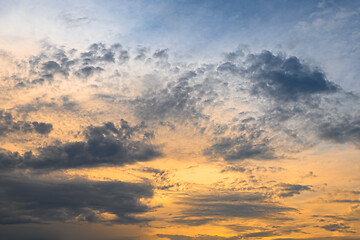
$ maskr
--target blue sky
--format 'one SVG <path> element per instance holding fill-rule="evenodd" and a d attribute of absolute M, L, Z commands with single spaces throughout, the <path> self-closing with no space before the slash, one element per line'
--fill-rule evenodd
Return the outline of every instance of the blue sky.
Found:
<path fill-rule="evenodd" d="M 184 56 L 199 59 L 215 58 L 222 52 L 231 51 L 239 46 L 246 46 L 253 51 L 270 50 L 281 51 L 314 61 L 318 65 L 324 68 L 330 78 L 348 89 L 359 92 L 360 87 L 357 80 L 360 74 L 356 67 L 359 63 L 359 48 L 360 36 L 359 11 L 360 5 L 358 1 L 149 1 L 65 1 L 61 2 L 43 1 L 4 1 L 0 8 L 3 32 L 1 36 L 3 46 L 11 45 L 15 48 L 14 40 L 20 44 L 28 44 L 45 40 L 60 45 L 75 44 L 80 47 L 93 42 L 120 42 L 124 44 L 133 46 L 140 45 L 153 48 L 167 48 Z"/>

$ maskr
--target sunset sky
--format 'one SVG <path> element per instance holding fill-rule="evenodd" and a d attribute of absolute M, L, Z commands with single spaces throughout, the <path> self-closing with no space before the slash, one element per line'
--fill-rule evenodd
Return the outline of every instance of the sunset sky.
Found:
<path fill-rule="evenodd" d="M 186 1 L 28 1 L 0 0 L 0 240 L 164 240 L 307 239 L 354 240 L 360 238 L 360 1 L 292 1 L 288 0 Z"/>

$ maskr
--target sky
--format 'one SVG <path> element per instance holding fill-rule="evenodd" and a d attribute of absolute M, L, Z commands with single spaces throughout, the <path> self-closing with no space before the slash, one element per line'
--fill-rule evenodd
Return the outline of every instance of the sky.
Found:
<path fill-rule="evenodd" d="M 12 240 L 70 240 L 74 239 L 135 240 L 226 240 L 245 239 L 302 240 L 329 239 L 340 240 L 360 239 L 360 58 L 360 1 L 288 1 L 282 0 L 260 1 L 60 1 L 2 1 L 0 8 L 0 238 Z"/>

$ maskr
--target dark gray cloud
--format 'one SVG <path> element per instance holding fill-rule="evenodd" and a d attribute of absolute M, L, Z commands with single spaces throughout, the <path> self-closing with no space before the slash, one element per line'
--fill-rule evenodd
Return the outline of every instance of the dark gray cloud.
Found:
<path fill-rule="evenodd" d="M 134 227 L 112 225 L 114 226 L 99 226 L 99 224 L 75 224 L 55 222 L 57 223 L 43 224 L 22 224 L 4 225 L 0 225 L 0 238 L 8 240 L 74 240 L 78 239 L 95 240 L 133 240 L 150 239 L 149 236 L 142 233 L 141 228 L 135 234 L 128 230 Z M 116 232 L 111 230 L 116 229 Z M 92 226 L 97 225 L 96 228 Z"/>
<path fill-rule="evenodd" d="M 286 57 L 279 55 L 273 55 L 271 52 L 265 51 L 260 54 L 251 54 L 247 57 L 245 75 L 252 81 L 251 94 L 274 99 L 273 105 L 266 111 L 264 120 L 272 125 L 277 125 L 284 129 L 284 125 L 279 125 L 279 122 L 286 122 L 294 120 L 299 121 L 306 121 L 315 132 L 320 139 L 327 140 L 338 143 L 352 143 L 359 146 L 360 138 L 360 124 L 358 115 L 353 112 L 343 112 L 347 105 L 352 105 L 358 103 L 358 97 L 350 93 L 345 93 L 340 87 L 326 79 L 325 75 L 319 68 L 313 67 L 302 62 L 296 57 Z M 296 129 L 292 130 L 288 129 L 295 138 L 299 139 L 302 132 L 307 131 L 304 129 Z M 330 96 L 329 93 L 337 93 L 341 95 L 334 95 Z"/>
<path fill-rule="evenodd" d="M 144 130 L 144 124 L 134 126 L 130 126 L 124 119 L 118 129 L 113 123 L 107 123 L 102 126 L 96 127 L 91 126 L 86 129 L 85 134 L 86 141 L 81 142 L 72 142 L 49 146 L 39 149 L 40 154 L 35 156 L 30 151 L 21 156 L 11 153 L 2 153 L 0 161 L 3 170 L 19 168 L 20 169 L 28 169 L 47 170 L 45 171 L 74 168 L 94 167 L 108 165 L 115 165 L 119 166 L 133 163 L 139 161 L 148 161 L 161 156 L 162 154 L 158 149 L 149 142 L 152 134 Z"/>
<path fill-rule="evenodd" d="M 147 221 L 149 219 L 139 218 L 134 215 L 149 211 L 151 209 L 139 201 L 140 198 L 151 198 L 153 194 L 152 186 L 144 184 L 114 181 L 110 182 L 101 182 L 81 180 L 70 180 L 64 181 L 42 180 L 26 177 L 28 176 L 0 175 L 0 182 L 1 190 L 0 201 L 1 205 L 0 210 L 0 224 L 13 224 L 44 223 L 56 221 L 61 222 L 94 222 L 110 224 L 132 224 Z M 104 217 L 104 214 L 111 214 L 110 218 Z"/>
<path fill-rule="evenodd" d="M 248 233 L 243 235 L 243 236 L 245 239 L 248 238 L 258 238 L 267 237 L 276 236 L 280 235 L 275 231 L 274 230 L 270 231 L 263 231 Z"/>
<path fill-rule="evenodd" d="M 351 227 L 347 225 L 346 225 L 343 223 L 337 223 L 333 224 L 327 224 L 329 225 L 320 226 L 320 228 L 322 228 L 328 231 L 335 232 L 340 232 L 355 233 L 355 231 L 351 230 Z"/>
<path fill-rule="evenodd" d="M 291 211 L 296 211 L 292 208 L 283 207 L 275 204 L 253 203 L 230 203 L 210 202 L 207 203 L 196 203 L 192 206 L 197 207 L 186 212 L 187 215 L 192 216 L 204 217 L 206 216 L 231 217 L 248 218 L 252 218 L 263 219 L 268 218 L 268 219 L 280 217 L 281 218 L 290 220 L 282 214 Z"/>
<path fill-rule="evenodd" d="M 223 157 L 226 161 L 232 161 L 249 159 L 264 160 L 275 159 L 274 149 L 268 146 L 268 142 L 260 143 L 252 143 L 247 140 L 249 139 L 235 138 L 236 139 L 228 138 L 223 138 L 204 151 L 205 155 L 219 156 Z"/>
<path fill-rule="evenodd" d="M 332 93 L 338 91 L 339 87 L 326 79 L 325 74 L 318 68 L 312 68 L 308 65 L 302 62 L 296 56 L 288 57 L 280 55 L 274 55 L 269 51 L 264 51 L 259 54 L 249 54 L 246 58 L 245 64 L 247 68 L 242 71 L 252 82 L 251 91 L 252 95 L 263 95 L 283 101 L 295 101 L 301 98 L 306 98 L 312 94 L 323 93 Z"/>
<path fill-rule="evenodd" d="M 300 194 L 303 191 L 309 191 L 311 190 L 311 186 L 306 185 L 292 184 L 281 183 L 276 185 L 278 193 L 279 196 L 284 198 L 287 197 L 292 197 L 292 196 Z"/>
<path fill-rule="evenodd" d="M 42 64 L 42 71 L 40 75 L 43 78 L 39 78 L 41 79 L 46 78 L 44 79 L 52 80 L 54 79 L 54 75 L 57 74 L 61 74 L 66 77 L 67 76 L 69 75 L 69 71 L 68 66 L 64 67 L 60 66 L 57 62 L 53 61 L 48 61 Z M 40 83 L 43 81 L 37 81 L 36 79 L 31 82 L 33 83 Z"/>
<path fill-rule="evenodd" d="M 87 52 L 83 52 L 80 54 L 83 65 L 87 65 L 99 63 L 115 63 L 116 59 L 116 53 L 120 50 L 122 50 L 122 46 L 119 44 L 112 45 L 111 47 L 107 48 L 105 44 L 103 43 L 94 43 L 89 47 Z"/>
<path fill-rule="evenodd" d="M 205 195 L 193 196 L 192 198 L 194 202 L 201 203 L 222 202 L 235 202 L 235 203 L 240 201 L 244 202 L 250 202 L 263 201 L 267 199 L 264 195 L 257 193 L 243 192 L 242 192 L 234 194 L 224 193 L 216 195 L 215 194 Z M 185 200 L 190 200 L 190 198 L 186 198 Z"/>
<path fill-rule="evenodd" d="M 359 100 L 354 94 L 345 92 L 341 87 L 332 82 L 327 79 L 325 73 L 319 68 L 306 63 L 294 56 L 287 57 L 284 53 L 275 54 L 269 51 L 264 51 L 258 54 L 247 54 L 246 57 L 241 50 L 240 53 L 235 52 L 227 54 L 227 61 L 218 66 L 217 71 L 223 74 L 230 74 L 232 79 L 229 84 L 234 87 L 238 86 L 234 82 L 238 81 L 242 86 L 238 88 L 240 93 L 250 93 L 250 97 L 255 104 L 259 104 L 260 115 L 259 119 L 262 127 L 270 129 L 282 134 L 289 140 L 305 146 L 314 146 L 315 142 L 309 140 L 309 134 L 314 135 L 321 140 L 328 140 L 339 143 L 346 143 L 351 142 L 358 146 L 359 138 L 359 126 L 358 115 L 354 114 L 359 110 L 356 106 L 353 111 L 345 109 L 351 105 L 356 105 Z M 294 121 L 300 123 L 294 126 Z M 300 124 L 306 122 L 306 126 Z"/>
<path fill-rule="evenodd" d="M 28 153 L 23 156 L 16 152 L 15 153 L 6 151 L 1 151 L 0 154 L 0 169 L 4 171 L 7 171 L 13 169 L 18 165 L 21 164 L 24 160 L 25 158 L 27 161 L 28 157 Z"/>
<path fill-rule="evenodd" d="M 236 218 L 253 219 L 274 219 L 291 220 L 287 217 L 287 213 L 297 211 L 297 209 L 285 207 L 271 201 L 269 197 L 259 193 L 251 193 L 243 192 L 236 194 L 228 194 L 224 193 L 220 194 L 191 196 L 184 198 L 182 198 L 180 204 L 185 204 L 188 208 L 183 211 L 183 221 L 179 222 L 179 218 L 175 218 L 175 222 L 189 225 L 194 224 L 205 224 L 212 221 L 218 221 L 222 219 Z M 207 219 L 207 221 L 193 221 L 196 220 L 200 220 L 202 219 Z"/>
<path fill-rule="evenodd" d="M 34 128 L 35 131 L 41 134 L 46 134 L 50 133 L 53 127 L 52 128 L 52 124 L 49 124 L 41 122 L 40 123 L 35 121 L 36 122 L 32 122 L 32 124 Z"/>
<path fill-rule="evenodd" d="M 70 74 L 74 65 L 76 65 L 76 59 L 69 59 L 68 55 L 63 49 L 57 48 L 49 44 L 45 45 L 42 53 L 36 56 L 31 56 L 29 59 L 29 67 L 30 79 L 33 76 L 38 77 L 31 80 L 31 79 L 26 83 L 37 84 L 42 84 L 46 80 L 51 82 L 57 74 L 67 78 Z"/>
<path fill-rule="evenodd" d="M 103 68 L 99 67 L 90 66 L 86 66 L 82 68 L 76 72 L 75 73 L 78 77 L 87 78 L 92 76 L 96 73 L 98 73 L 104 70 Z"/>
<path fill-rule="evenodd" d="M 35 132 L 40 134 L 45 135 L 51 132 L 53 128 L 53 126 L 51 123 L 47 123 L 34 121 L 35 122 L 25 121 L 15 121 L 11 113 L 1 110 L 0 111 L 0 136 L 5 136 L 6 134 L 13 133 L 24 133 Z"/>
<path fill-rule="evenodd" d="M 319 127 L 319 136 L 323 139 L 329 140 L 338 143 L 345 143 L 350 142 L 360 147 L 360 117 L 356 116 L 355 117 L 351 116 L 345 116 L 338 119 L 334 119 L 330 118 L 325 123 L 321 123 Z"/>
<path fill-rule="evenodd" d="M 339 86 L 327 79 L 325 73 L 319 68 L 306 63 L 294 56 L 287 57 L 284 53 L 275 54 L 265 50 L 260 54 L 249 54 L 243 57 L 233 54 L 235 57 L 219 66 L 217 70 L 222 73 L 230 73 L 235 80 L 242 77 L 245 79 L 240 92 L 249 92 L 255 103 L 259 104 L 260 115 L 259 122 L 262 127 L 273 130 L 279 133 L 285 138 L 307 147 L 317 144 L 314 140 L 310 141 L 309 135 L 315 136 L 319 140 L 326 140 L 338 143 L 352 143 L 358 146 L 360 138 L 360 127 L 357 106 L 353 110 L 347 109 L 348 106 L 356 105 L 359 100 L 354 94 L 346 92 Z M 295 121 L 299 124 L 294 125 Z M 301 123 L 307 123 L 303 126 Z"/>

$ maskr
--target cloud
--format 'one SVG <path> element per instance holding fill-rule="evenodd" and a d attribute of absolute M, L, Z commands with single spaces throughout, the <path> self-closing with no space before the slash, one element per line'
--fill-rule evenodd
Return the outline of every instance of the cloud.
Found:
<path fill-rule="evenodd" d="M 157 90 L 150 89 L 141 96 L 137 97 L 136 100 L 129 102 L 134 105 L 135 114 L 142 119 L 155 120 L 162 120 L 169 119 L 173 121 L 180 120 L 196 121 L 200 118 L 203 119 L 207 117 L 202 112 L 204 101 L 211 101 L 211 97 L 216 95 L 213 90 L 211 84 L 198 83 L 196 84 L 190 81 L 198 75 L 195 71 L 189 71 L 184 73 L 176 80 L 170 82 L 164 88 Z"/>
<path fill-rule="evenodd" d="M 32 123 L 35 131 L 41 134 L 46 134 L 50 133 L 53 127 L 52 128 L 52 124 L 49 124 L 41 122 L 40 123 L 35 121 L 35 122 Z"/>
<path fill-rule="evenodd" d="M 213 220 L 218 221 L 222 219 L 236 218 L 251 219 L 276 219 L 289 220 L 285 213 L 297 211 L 296 209 L 282 206 L 276 203 L 271 202 L 268 197 L 259 193 L 252 193 L 242 192 L 237 194 L 225 194 L 227 193 L 219 194 L 219 193 L 211 195 L 198 195 L 181 198 L 181 202 L 177 203 L 185 204 L 188 208 L 183 211 L 183 223 L 190 225 L 194 223 L 193 220 L 207 219 L 209 221 L 204 221 L 203 225 Z M 177 219 L 174 220 L 179 223 Z M 199 221 L 198 224 L 203 223 Z"/>
<path fill-rule="evenodd" d="M 240 238 L 238 236 L 232 237 L 223 237 L 215 235 L 197 235 L 193 237 L 184 235 L 180 235 L 162 234 L 157 234 L 156 236 L 160 238 L 165 238 L 171 240 L 235 240 Z"/>
<path fill-rule="evenodd" d="M 300 194 L 303 191 L 309 191 L 311 190 L 311 186 L 306 185 L 292 184 L 280 183 L 282 184 L 278 184 L 275 186 L 279 188 L 277 190 L 279 191 L 278 195 L 283 198 L 288 197 L 292 197 L 292 196 Z"/>
<path fill-rule="evenodd" d="M 62 95 L 62 96 L 55 98 L 50 98 L 50 100 L 48 100 L 44 97 L 45 98 L 37 98 L 29 102 L 24 104 L 20 104 L 15 106 L 14 109 L 18 114 L 22 114 L 26 116 L 30 113 L 52 110 L 59 112 L 62 111 L 66 111 L 79 112 L 80 107 L 78 103 L 72 99 L 72 96 L 68 95 Z"/>
<path fill-rule="evenodd" d="M 121 45 L 119 44 L 115 44 L 109 47 L 108 47 L 103 43 L 94 43 L 87 49 L 89 50 L 85 52 L 81 52 L 79 61 L 83 63 L 83 66 L 93 64 L 108 64 L 115 63 L 117 59 L 118 55 L 118 53 L 123 54 L 121 51 L 123 51 Z"/>
<path fill-rule="evenodd" d="M 265 237 L 278 236 L 279 234 L 274 231 L 261 231 L 257 232 L 249 233 L 243 235 L 243 237 L 248 238 L 258 238 Z"/>
<path fill-rule="evenodd" d="M 337 85 L 327 80 L 324 73 L 319 68 L 312 69 L 310 66 L 303 63 L 296 57 L 292 56 L 287 58 L 280 55 L 274 55 L 268 51 L 264 51 L 259 54 L 249 54 L 245 61 L 246 69 L 241 72 L 252 81 L 251 92 L 252 95 L 263 95 L 281 101 L 293 101 L 300 100 L 300 98 L 306 98 L 314 94 L 321 93 L 319 94 L 334 93 L 340 89 Z"/>
<path fill-rule="evenodd" d="M 176 218 L 170 222 L 183 225 L 192 226 L 199 226 L 204 225 L 210 223 L 217 220 L 215 219 L 217 218 L 202 218 L 190 219 L 182 217 L 178 217 L 180 218 Z"/>
<path fill-rule="evenodd" d="M 45 78 L 46 79 L 53 80 L 55 74 L 59 73 L 66 77 L 67 76 L 69 75 L 68 70 L 69 72 L 68 66 L 62 67 L 64 66 L 60 66 L 57 62 L 53 61 L 48 61 L 42 64 L 42 70 L 41 77 Z M 35 80 L 31 83 L 36 83 Z"/>
<path fill-rule="evenodd" d="M 26 176 L 6 175 L 0 175 L 0 183 L 2 191 L 0 198 L 1 205 L 0 212 L 0 224 L 17 224 L 59 222 L 90 222 L 110 224 L 132 224 L 147 221 L 149 220 L 135 216 L 151 210 L 150 208 L 139 202 L 140 198 L 151 198 L 153 195 L 152 186 L 139 183 L 130 183 L 117 181 L 107 182 L 101 182 L 82 180 L 71 180 L 61 181 L 45 180 L 30 178 Z"/>
<path fill-rule="evenodd" d="M 335 232 L 340 232 L 355 233 L 355 231 L 351 230 L 350 226 L 346 225 L 342 223 L 338 223 L 334 224 L 330 224 L 322 226 L 319 227 L 322 228 L 328 231 Z"/>
<path fill-rule="evenodd" d="M 42 50 L 38 55 L 32 56 L 26 61 L 23 62 L 22 65 L 17 64 L 19 70 L 7 79 L 13 79 L 14 84 L 18 87 L 34 87 L 39 84 L 58 82 L 71 79 L 73 82 L 75 77 L 83 79 L 87 79 L 97 74 L 106 73 L 106 70 L 113 66 L 119 66 L 127 62 L 130 58 L 128 50 L 122 48 L 121 44 L 115 44 L 108 47 L 103 43 L 94 43 L 86 50 L 82 52 L 76 49 L 64 50 L 64 47 L 60 47 L 44 42 Z"/>
<path fill-rule="evenodd" d="M 243 167 L 239 166 L 229 166 L 224 169 L 220 171 L 222 172 L 222 173 L 230 171 L 236 172 L 240 172 L 243 173 L 247 171 L 249 171 L 249 170 Z"/>
<path fill-rule="evenodd" d="M 45 75 L 50 75 L 61 82 L 65 79 L 55 77 L 59 74 L 67 80 L 76 81 L 77 77 L 86 82 L 96 75 L 96 91 L 91 90 L 96 99 L 108 97 L 109 108 L 116 108 L 119 103 L 130 111 L 126 113 L 156 128 L 165 123 L 175 130 L 181 125 L 190 124 L 196 128 L 196 134 L 208 134 L 210 146 L 204 146 L 204 155 L 214 158 L 222 158 L 228 161 L 240 161 L 248 159 L 269 160 L 281 158 L 277 152 L 297 152 L 325 140 L 340 143 L 359 142 L 357 115 L 342 107 L 341 100 L 345 101 L 347 105 L 354 104 L 354 99 L 339 86 L 327 79 L 325 74 L 321 69 L 303 61 L 295 56 L 288 56 L 284 53 L 275 54 L 269 51 L 245 54 L 245 50 L 238 50 L 226 54 L 224 61 L 196 63 L 182 62 L 171 62 L 171 52 L 167 49 L 159 49 L 152 51 L 148 47 L 139 46 L 133 49 L 124 47 L 120 44 L 107 45 L 103 43 L 94 43 L 84 51 L 73 49 L 67 50 L 46 43 L 41 54 L 30 58 L 29 76 L 24 78 L 16 77 L 14 81 L 30 88 L 38 84 L 43 84 L 47 82 Z M 80 107 L 82 103 L 70 101 L 57 104 L 52 101 L 53 107 L 72 109 L 76 106 Z M 232 112 L 232 120 L 217 119 L 217 114 L 226 114 Z M 105 81 L 117 77 L 116 84 Z M 248 108 L 252 110 L 247 112 L 241 108 Z M 40 106 L 32 108 L 40 111 Z M 117 94 L 112 93 L 117 88 Z"/>
<path fill-rule="evenodd" d="M 277 158 L 275 151 L 272 145 L 271 140 L 267 135 L 268 133 L 264 130 L 262 125 L 258 122 L 251 120 L 249 122 L 236 120 L 234 124 L 229 123 L 230 135 L 223 134 L 219 136 L 214 137 L 212 145 L 206 149 L 205 148 L 204 154 L 209 156 L 216 157 L 221 157 L 225 160 L 230 162 L 233 161 L 239 161 L 248 159 L 263 160 L 269 160 Z"/>
<path fill-rule="evenodd" d="M 234 217 L 256 219 L 275 218 L 276 214 L 281 216 L 284 213 L 291 211 L 295 211 L 295 209 L 291 208 L 282 207 L 275 204 L 239 203 L 228 203 L 210 202 L 208 203 L 196 203 L 192 206 L 197 207 L 186 212 L 186 215 L 193 216 L 202 217 L 207 216 L 230 217 Z M 283 218 L 286 219 L 286 217 Z"/>
<path fill-rule="evenodd" d="M 169 56 L 168 53 L 168 49 L 160 49 L 162 50 L 157 50 L 153 55 L 154 58 L 158 58 L 162 60 L 167 60 Z"/>
<path fill-rule="evenodd" d="M 224 138 L 220 139 L 214 144 L 204 151 L 205 155 L 221 156 L 227 161 L 243 160 L 248 159 L 265 160 L 274 159 L 276 158 L 274 154 L 275 150 L 269 146 L 265 138 L 262 143 L 253 143 L 249 141 L 249 139 L 239 137 L 234 139 L 230 138 Z"/>
<path fill-rule="evenodd" d="M 201 235 L 201 234 L 194 236 L 179 235 L 161 234 L 156 235 L 161 238 L 166 238 L 172 240 L 178 240 L 176 239 L 183 240 L 181 239 L 188 240 L 186 239 L 195 240 L 211 240 L 242 239 L 260 239 L 266 237 L 272 237 L 276 236 L 287 235 L 293 232 L 298 233 L 302 231 L 296 226 L 289 227 L 285 226 L 267 226 L 270 228 L 242 226 L 237 225 L 230 229 L 237 231 L 236 228 L 240 228 L 242 230 L 237 232 L 242 232 L 246 231 L 246 232 L 235 236 L 229 237 L 223 237 L 215 235 Z M 303 225 L 299 227 L 305 227 Z"/>
<path fill-rule="evenodd" d="M 98 73 L 104 70 L 104 69 L 100 67 L 87 66 L 85 67 L 84 67 L 77 71 L 75 74 L 79 77 L 83 78 L 87 78 L 92 76 L 96 73 Z"/>
<path fill-rule="evenodd" d="M 110 122 L 98 127 L 91 126 L 86 129 L 85 134 L 85 141 L 81 142 L 72 142 L 44 147 L 39 149 L 39 155 L 34 155 L 30 152 L 25 153 L 23 157 L 17 154 L 7 153 L 2 153 L 0 161 L 3 170 L 10 169 L 25 169 L 44 170 L 49 171 L 54 170 L 75 168 L 94 167 L 107 165 L 118 166 L 134 163 L 138 161 L 148 161 L 163 155 L 156 147 L 152 145 L 149 141 L 153 134 L 149 132 L 144 131 L 144 124 L 134 126 L 130 126 L 127 121 L 122 120 L 119 128 Z"/>
<path fill-rule="evenodd" d="M 294 56 L 287 57 L 284 53 L 275 55 L 269 51 L 263 51 L 262 53 L 256 54 L 249 54 L 244 57 L 242 62 L 239 61 L 227 62 L 219 66 L 217 71 L 224 72 L 229 72 L 237 78 L 243 77 L 245 82 L 242 86 L 245 90 L 241 91 L 249 91 L 250 95 L 259 106 L 260 114 L 263 114 L 259 118 L 263 128 L 283 133 L 283 137 L 301 144 L 305 147 L 317 144 L 315 141 L 310 139 L 315 137 L 319 140 L 326 140 L 338 143 L 351 143 L 358 145 L 360 137 L 359 132 L 358 107 L 353 107 L 351 111 L 348 107 L 357 103 L 359 97 L 352 93 L 346 92 L 339 86 L 327 79 L 325 73 L 319 68 L 306 63 Z M 306 122 L 306 126 L 301 124 Z M 310 129 L 313 131 L 306 131 Z"/>
<path fill-rule="evenodd" d="M 345 116 L 338 119 L 328 119 L 328 121 L 320 124 L 319 129 L 319 136 L 323 139 L 329 140 L 338 143 L 345 143 L 350 142 L 354 144 L 360 148 L 360 121 L 358 116 Z"/>
<path fill-rule="evenodd" d="M 24 133 L 35 132 L 40 134 L 45 135 L 51 132 L 53 128 L 53 126 L 51 123 L 47 123 L 34 121 L 33 122 L 27 121 L 15 121 L 11 113 L 6 111 L 0 110 L 0 136 L 4 136 L 10 133 Z"/>

